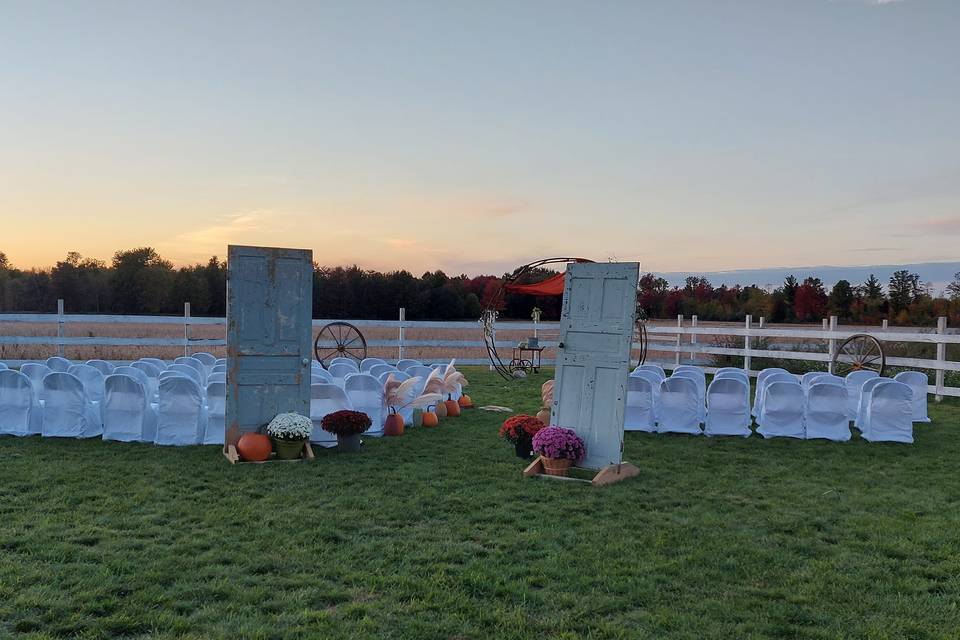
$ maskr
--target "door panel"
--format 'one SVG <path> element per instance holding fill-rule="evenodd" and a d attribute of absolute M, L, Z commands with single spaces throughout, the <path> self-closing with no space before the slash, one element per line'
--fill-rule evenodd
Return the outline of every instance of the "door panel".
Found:
<path fill-rule="evenodd" d="M 228 251 L 227 329 L 228 355 L 225 445 L 235 444 L 242 433 L 258 430 L 280 412 L 295 412 L 309 417 L 312 301 L 312 251 L 306 250 L 229 246 Z"/>
<path fill-rule="evenodd" d="M 571 263 L 567 268 L 561 325 L 560 341 L 563 346 L 559 349 L 551 424 L 572 428 L 585 440 L 587 457 L 579 464 L 586 468 L 597 468 L 621 462 L 626 388 L 636 309 L 636 290 L 639 274 L 639 263 Z"/>

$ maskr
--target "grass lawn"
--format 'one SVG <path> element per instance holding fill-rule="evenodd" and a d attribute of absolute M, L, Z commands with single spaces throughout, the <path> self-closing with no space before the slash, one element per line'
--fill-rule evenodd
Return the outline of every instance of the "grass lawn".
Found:
<path fill-rule="evenodd" d="M 403 438 L 368 439 L 362 453 L 349 455 L 320 450 L 314 464 L 229 465 L 215 447 L 170 448 L 96 441 L 0 438 L 0 637 L 331 638 L 954 638 L 960 636 L 960 404 L 931 405 L 932 424 L 915 426 L 916 445 L 869 444 L 856 437 L 848 443 L 627 434 L 625 458 L 640 465 L 641 477 L 599 490 L 582 484 L 520 478 L 522 463 L 496 435 L 503 415 L 472 410 L 434 430 L 409 431 Z M 543 375 L 511 384 L 476 368 L 468 371 L 473 399 L 535 413 Z"/>

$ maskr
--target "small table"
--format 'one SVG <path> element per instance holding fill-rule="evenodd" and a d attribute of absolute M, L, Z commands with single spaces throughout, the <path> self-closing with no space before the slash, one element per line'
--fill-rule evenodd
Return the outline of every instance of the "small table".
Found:
<path fill-rule="evenodd" d="M 513 350 L 513 356 L 509 366 L 510 371 L 522 370 L 525 372 L 539 373 L 541 366 L 541 357 L 544 347 L 531 347 L 524 345 L 517 345 Z M 529 354 L 529 358 L 524 358 L 525 354 Z"/>

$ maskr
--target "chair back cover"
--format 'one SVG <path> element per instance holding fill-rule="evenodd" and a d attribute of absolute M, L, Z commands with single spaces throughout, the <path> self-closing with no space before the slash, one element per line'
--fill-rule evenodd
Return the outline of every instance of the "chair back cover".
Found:
<path fill-rule="evenodd" d="M 93 402 L 102 402 L 104 395 L 104 375 L 97 369 L 92 366 L 84 364 L 73 364 L 67 372 L 79 378 L 83 384 L 89 400 Z"/>
<path fill-rule="evenodd" d="M 736 374 L 742 376 L 748 380 L 750 377 L 748 372 L 741 368 L 737 367 L 722 367 L 717 369 L 716 373 L 714 375 L 715 377 L 722 374 L 726 374 L 731 373 Z"/>
<path fill-rule="evenodd" d="M 225 383 L 226 379 L 226 375 L 225 372 L 220 371 L 216 372 L 211 372 L 207 377 L 207 385 L 209 386 L 210 383 Z"/>
<path fill-rule="evenodd" d="M 331 360 L 329 365 L 328 370 L 335 364 L 343 364 L 347 365 L 351 367 L 354 373 L 359 373 L 359 365 L 357 361 L 351 358 L 342 356 L 340 357 L 336 357 Z"/>
<path fill-rule="evenodd" d="M 337 442 L 336 435 L 327 432 L 322 429 L 321 424 L 323 417 L 336 411 L 353 408 L 343 388 L 335 384 L 311 384 L 310 416 L 313 423 L 313 430 L 310 438 L 310 442 L 326 448 L 336 446 Z"/>
<path fill-rule="evenodd" d="M 51 370 L 51 372 L 67 372 L 69 368 L 72 364 L 71 361 L 65 358 L 57 356 L 53 356 L 46 360 L 46 364 Z"/>
<path fill-rule="evenodd" d="M 751 422 L 749 400 L 749 388 L 746 382 L 738 376 L 728 373 L 726 377 L 714 378 L 709 387 L 706 394 L 707 415 L 704 433 L 709 436 L 736 436 L 749 437 L 752 433 L 750 427 Z"/>
<path fill-rule="evenodd" d="M 223 444 L 225 435 L 225 420 L 226 386 L 225 381 L 214 381 L 207 384 L 206 393 L 208 414 L 207 421 L 202 443 L 206 445 Z"/>
<path fill-rule="evenodd" d="M 208 370 L 215 366 L 217 359 L 214 355 L 206 352 L 199 352 L 192 354 L 191 358 L 192 357 L 200 361 Z"/>
<path fill-rule="evenodd" d="M 334 378 L 328 371 L 321 368 L 322 369 L 316 369 L 311 372 L 311 377 L 312 383 L 325 383 L 334 384 Z"/>
<path fill-rule="evenodd" d="M 856 415 L 853 421 L 855 426 L 863 432 L 869 428 L 869 424 L 868 407 L 873 389 L 878 385 L 891 380 L 890 378 L 880 377 L 874 377 L 868 379 L 861 385 Z"/>
<path fill-rule="evenodd" d="M 10 368 L 3 362 L 0 362 L 0 370 L 6 370 Z"/>
<path fill-rule="evenodd" d="M 656 373 L 661 381 L 667 377 L 663 367 L 653 364 L 643 364 L 634 369 L 634 372 L 645 371 Z"/>
<path fill-rule="evenodd" d="M 215 373 L 220 372 L 226 373 L 227 369 L 227 365 L 225 364 L 215 364 L 211 369 L 211 373 Z"/>
<path fill-rule="evenodd" d="M 43 389 L 43 378 L 53 371 L 45 364 L 37 363 L 26 363 L 21 366 L 20 373 L 26 375 L 30 381 L 33 388 L 34 399 L 34 403 L 39 405 L 39 401 L 41 397 Z"/>
<path fill-rule="evenodd" d="M 633 431 L 656 432 L 656 427 L 654 383 L 659 388 L 659 380 L 655 383 L 648 378 L 637 375 L 632 375 L 628 377 L 626 389 L 627 393 L 624 417 L 624 431 Z M 643 372 L 655 378 L 656 374 L 649 372 Z"/>
<path fill-rule="evenodd" d="M 397 369 L 401 371 L 405 371 L 408 367 L 423 365 L 420 361 L 412 359 L 400 359 L 396 365 Z"/>
<path fill-rule="evenodd" d="M 344 384 L 344 390 L 354 409 L 365 413 L 371 420 L 371 426 L 364 434 L 380 438 L 383 434 L 387 411 L 384 395 L 384 388 L 376 378 L 369 374 L 362 373 L 352 375 L 347 377 Z"/>
<path fill-rule="evenodd" d="M 831 384 L 837 386 L 844 387 L 845 389 L 846 382 L 844 378 L 832 374 L 826 373 L 816 378 L 812 384 Z"/>
<path fill-rule="evenodd" d="M 680 372 L 692 372 L 701 377 L 705 379 L 706 374 L 702 367 L 697 366 L 693 365 L 677 365 L 673 370 L 673 374 Z"/>
<path fill-rule="evenodd" d="M 804 419 L 806 439 L 826 439 L 836 441 L 848 441 L 851 437 L 846 410 L 846 391 L 844 386 L 818 378 L 810 387 L 807 392 L 806 408 Z"/>
<path fill-rule="evenodd" d="M 141 371 L 148 377 L 158 382 L 159 374 L 163 371 L 153 363 L 142 361 L 131 362 L 129 366 Z"/>
<path fill-rule="evenodd" d="M 359 368 L 359 372 L 363 373 L 367 373 L 373 366 L 382 364 L 386 364 L 386 361 L 380 358 L 369 357 L 363 359 L 360 363 Z"/>
<path fill-rule="evenodd" d="M 927 375 L 921 372 L 915 371 L 905 371 L 895 375 L 894 380 L 901 382 L 910 386 L 913 392 L 913 422 L 930 422 L 928 415 L 928 389 L 929 381 Z"/>
<path fill-rule="evenodd" d="M 357 367 L 351 362 L 338 362 L 330 364 L 328 371 L 337 385 L 343 386 L 345 380 L 348 375 L 355 374 L 359 372 Z"/>
<path fill-rule="evenodd" d="M 885 441 L 890 442 L 913 443 L 912 417 L 913 413 L 913 391 L 909 385 L 895 380 L 889 380 L 875 386 L 870 395 L 867 413 L 867 430 L 862 432 L 863 438 L 871 442 Z"/>
<path fill-rule="evenodd" d="M 698 397 L 698 401 L 700 408 L 700 419 L 702 423 L 705 419 L 706 415 L 705 405 L 706 385 L 705 377 L 701 370 L 679 368 L 675 369 L 671 377 L 680 378 L 684 378 L 692 380 L 696 385 Z"/>
<path fill-rule="evenodd" d="M 30 378 L 20 372 L 4 368 L 0 372 L 0 434 L 23 436 L 30 435 L 37 432 L 38 421 L 34 417 L 34 412 L 40 412 L 39 403 L 35 402 L 33 388 Z"/>
<path fill-rule="evenodd" d="M 42 397 L 44 404 L 42 423 L 42 435 L 46 437 L 70 437 L 81 438 L 99 436 L 103 432 L 99 414 L 90 401 L 80 379 L 71 374 L 63 372 L 53 372 L 45 377 L 43 381 L 44 387 Z"/>
<path fill-rule="evenodd" d="M 789 437 L 803 439 L 805 437 L 804 420 L 805 395 L 802 386 L 791 375 L 792 381 L 781 379 L 775 374 L 767 379 L 764 388 L 763 398 L 757 432 L 766 438 L 779 437 Z"/>
<path fill-rule="evenodd" d="M 808 389 L 814 382 L 818 378 L 829 374 L 825 372 L 817 371 L 809 372 L 803 374 L 801 380 L 801 385 L 805 388 L 803 389 Z"/>
<path fill-rule="evenodd" d="M 866 381 L 879 376 L 878 372 L 861 370 L 849 373 L 845 378 L 845 387 L 847 391 L 847 406 L 848 418 L 854 421 L 858 414 L 861 388 Z"/>
<path fill-rule="evenodd" d="M 199 444 L 204 434 L 206 418 L 202 392 L 198 383 L 191 377 L 174 375 L 161 377 L 159 390 L 158 421 L 155 443 L 159 445 L 168 445 L 179 446 Z M 187 369 L 191 367 L 184 365 L 178 365 Z"/>
<path fill-rule="evenodd" d="M 381 374 L 385 372 L 398 371 L 396 368 L 391 365 L 384 363 L 372 365 L 366 372 L 375 377 L 375 378 L 379 378 Z"/>
<path fill-rule="evenodd" d="M 152 364 L 157 367 L 160 372 L 164 371 L 169 366 L 167 362 L 161 359 L 157 358 L 152 358 L 147 357 L 138 359 L 141 362 L 147 362 Z"/>
<path fill-rule="evenodd" d="M 755 396 L 753 415 L 758 418 L 761 415 L 765 398 L 765 389 L 770 383 L 777 382 L 782 382 L 800 385 L 796 377 L 788 372 L 781 370 L 777 370 L 766 375 L 762 381 L 758 380 Z"/>
<path fill-rule="evenodd" d="M 661 382 L 658 422 L 658 432 L 663 433 L 669 432 L 693 434 L 697 435 L 701 434 L 700 421 L 701 412 L 698 391 L 696 382 L 691 378 L 679 376 L 672 376 Z"/>
<path fill-rule="evenodd" d="M 165 376 L 162 374 L 171 373 L 176 373 L 187 377 L 193 380 L 197 385 L 201 385 L 205 383 L 206 374 L 196 368 L 196 367 L 182 363 L 176 363 L 169 366 L 165 371 L 161 373 L 160 379 L 162 380 Z"/>
<path fill-rule="evenodd" d="M 761 404 L 762 404 L 762 391 L 766 378 L 776 373 L 790 373 L 782 368 L 773 367 L 762 370 L 758 373 L 756 381 L 755 390 L 754 401 L 752 409 L 752 415 L 758 417 Z"/>
<path fill-rule="evenodd" d="M 102 439 L 132 442 L 153 442 L 156 434 L 157 416 L 150 404 L 148 395 L 149 391 L 139 380 L 130 375 L 114 373 L 105 379 L 105 396 L 102 409 L 104 424 Z"/>
<path fill-rule="evenodd" d="M 123 375 L 132 377 L 140 383 L 144 390 L 148 395 L 148 401 L 153 401 L 159 386 L 159 379 L 150 377 L 142 368 L 131 366 L 120 366 L 115 368 L 114 375 Z"/>
<path fill-rule="evenodd" d="M 411 377 L 408 373 L 401 371 L 386 371 L 382 373 L 378 376 L 378 381 L 383 385 L 385 384 L 388 377 L 392 374 L 394 379 L 401 382 L 406 380 Z"/>
<path fill-rule="evenodd" d="M 195 369 L 198 373 L 201 381 L 205 379 L 207 374 L 207 368 L 203 363 L 203 362 L 191 356 L 183 356 L 175 359 L 174 362 L 175 365 L 184 365 Z"/>
<path fill-rule="evenodd" d="M 105 376 L 110 375 L 114 371 L 115 366 L 109 362 L 102 360 L 96 359 L 91 360 L 87 360 L 86 364 L 95 368 L 99 371 Z"/>

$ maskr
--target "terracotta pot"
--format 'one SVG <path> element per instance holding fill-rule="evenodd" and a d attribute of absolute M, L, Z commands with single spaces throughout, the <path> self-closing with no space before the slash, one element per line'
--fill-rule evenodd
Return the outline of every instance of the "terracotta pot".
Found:
<path fill-rule="evenodd" d="M 387 436 L 401 436 L 404 432 L 404 421 L 402 415 L 395 413 L 390 413 L 385 421 L 384 430 L 384 434 Z"/>
<path fill-rule="evenodd" d="M 545 474 L 555 476 L 567 476 L 569 469 L 572 465 L 572 461 L 564 458 L 559 459 L 549 458 L 541 456 Z"/>
<path fill-rule="evenodd" d="M 451 399 L 447 399 L 443 404 L 444 404 L 446 408 L 446 413 L 448 417 L 459 417 L 461 412 L 459 403 Z"/>

